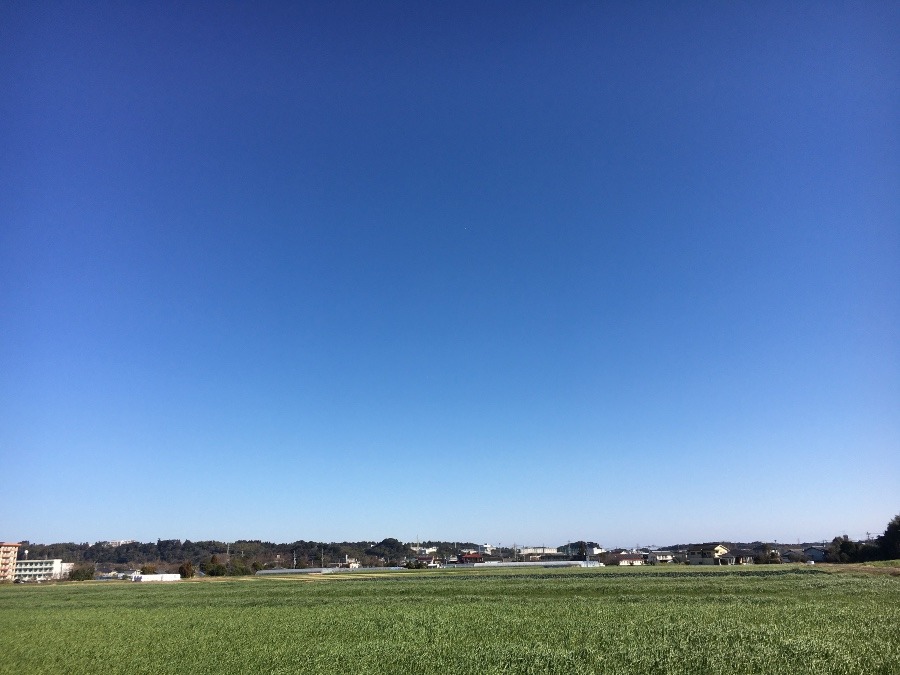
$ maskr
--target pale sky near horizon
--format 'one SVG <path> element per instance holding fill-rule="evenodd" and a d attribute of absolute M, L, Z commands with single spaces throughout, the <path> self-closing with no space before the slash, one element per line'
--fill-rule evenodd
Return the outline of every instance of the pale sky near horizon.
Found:
<path fill-rule="evenodd" d="M 43 542 L 121 539 L 456 540 L 547 546 L 585 538 L 609 546 L 723 540 L 809 541 L 880 533 L 900 507 L 900 4 L 888 2 L 631 3 L 627 2 L 279 3 L 159 3 L 5 2 L 0 7 L 0 435 L 5 506 L 0 512 L 0 539 Z"/>

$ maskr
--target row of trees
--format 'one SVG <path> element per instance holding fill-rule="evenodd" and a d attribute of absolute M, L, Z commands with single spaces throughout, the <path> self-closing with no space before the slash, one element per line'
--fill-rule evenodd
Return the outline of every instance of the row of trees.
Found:
<path fill-rule="evenodd" d="M 402 565 L 411 553 L 411 545 L 390 537 L 379 541 L 327 543 L 301 540 L 290 543 L 278 544 L 256 540 L 241 540 L 229 543 L 217 541 L 159 540 L 155 543 L 134 542 L 114 547 L 103 541 L 93 544 L 58 543 L 46 545 L 21 542 L 20 551 L 28 550 L 31 558 L 60 558 L 68 562 L 75 562 L 78 569 L 135 569 L 149 564 L 173 572 L 185 565 L 209 575 L 249 574 L 265 567 L 316 567 L 342 561 L 347 557 L 358 559 L 365 566 Z M 884 533 L 871 542 L 855 542 L 846 536 L 836 537 L 827 548 L 827 561 L 837 563 L 862 562 L 900 558 L 900 514 L 889 522 Z M 454 554 L 461 548 L 475 548 L 472 542 L 426 541 L 421 546 L 437 547 L 439 556 Z M 573 557 L 583 556 L 594 542 L 575 542 L 570 547 Z"/>
<path fill-rule="evenodd" d="M 884 533 L 873 540 L 865 541 L 851 540 L 846 534 L 834 538 L 825 548 L 825 561 L 831 563 L 862 563 L 875 561 L 900 559 L 900 515 L 896 515 L 888 524 Z"/>
<path fill-rule="evenodd" d="M 187 562 L 204 574 L 217 575 L 251 573 L 264 567 L 280 566 L 304 568 L 321 566 L 343 561 L 348 557 L 357 559 L 365 566 L 378 566 L 401 565 L 411 553 L 411 545 L 394 538 L 386 538 L 379 542 L 333 542 L 329 543 L 301 540 L 290 543 L 280 544 L 258 540 L 219 541 L 159 540 L 155 543 L 133 542 L 112 547 L 108 542 L 86 543 L 57 543 L 46 545 L 22 541 L 20 551 L 28 550 L 30 558 L 59 558 L 85 568 L 95 568 L 102 571 L 136 569 L 148 565 L 156 566 L 159 570 L 174 572 L 177 567 Z M 449 554 L 456 551 L 457 547 L 475 547 L 472 543 L 424 542 L 423 545 L 438 546 L 439 552 Z"/>
<path fill-rule="evenodd" d="M 113 547 L 108 542 L 86 543 L 56 543 L 47 545 L 31 543 L 27 541 L 21 543 L 20 551 L 28 550 L 31 558 L 60 558 L 68 562 L 115 566 L 129 565 L 138 566 L 147 563 L 177 563 L 186 559 L 198 562 L 220 553 L 227 553 L 229 546 L 241 546 L 241 550 L 252 556 L 257 554 L 264 555 L 268 546 L 276 546 L 257 541 L 237 542 L 232 544 L 216 541 L 183 541 L 177 540 L 159 540 L 155 543 L 133 542 Z"/>
<path fill-rule="evenodd" d="M 175 540 L 148 543 L 134 542 L 113 547 L 106 542 L 89 543 L 56 543 L 47 545 L 21 541 L 20 551 L 28 550 L 30 558 L 60 558 L 68 562 L 91 564 L 101 568 L 136 568 L 146 564 L 165 566 L 177 565 L 190 560 L 195 567 L 207 563 L 214 556 L 230 561 L 243 560 L 248 567 L 255 561 L 260 564 L 273 563 L 292 566 L 295 560 L 298 567 L 314 566 L 343 559 L 347 556 L 358 558 L 370 558 L 366 561 L 376 566 L 382 558 L 396 558 L 409 549 L 394 538 L 379 542 L 352 542 L 326 543 L 307 541 L 279 544 L 257 540 L 240 540 L 236 542 Z"/>
<path fill-rule="evenodd" d="M 871 542 L 858 542 L 850 540 L 847 535 L 834 538 L 827 548 L 827 561 L 837 563 L 867 562 L 871 561 L 900 559 L 900 515 L 896 515 L 889 523 L 884 533 Z"/>

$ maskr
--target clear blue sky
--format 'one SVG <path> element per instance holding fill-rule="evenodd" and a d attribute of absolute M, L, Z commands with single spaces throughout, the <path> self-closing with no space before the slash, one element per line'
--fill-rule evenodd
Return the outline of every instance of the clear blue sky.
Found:
<path fill-rule="evenodd" d="M 894 2 L 706 3 L 204 3 L 4 2 L 0 10 L 0 446 L 4 491 L 0 539 L 42 542 L 136 538 L 307 540 L 436 539 L 554 545 L 585 537 L 612 546 L 730 539 L 794 541 L 880 533 L 900 506 L 900 5 Z"/>

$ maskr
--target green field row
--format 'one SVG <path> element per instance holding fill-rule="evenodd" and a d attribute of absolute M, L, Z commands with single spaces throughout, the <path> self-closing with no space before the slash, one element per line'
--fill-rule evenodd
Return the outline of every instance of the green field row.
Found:
<path fill-rule="evenodd" d="M 473 571 L 189 581 L 158 585 L 119 582 L 0 587 L 0 673 L 429 673 L 702 673 L 706 674 L 839 673 L 896 675 L 900 668 L 900 578 L 887 575 L 828 574 L 812 568 L 780 568 L 769 570 L 638 570 L 594 569 Z"/>

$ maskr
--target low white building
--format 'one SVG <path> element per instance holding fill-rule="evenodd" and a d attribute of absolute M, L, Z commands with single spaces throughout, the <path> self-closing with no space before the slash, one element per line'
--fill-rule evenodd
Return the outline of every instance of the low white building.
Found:
<path fill-rule="evenodd" d="M 345 562 L 331 563 L 327 566 L 330 568 L 347 569 L 359 569 L 361 565 L 358 559 L 354 558 L 349 558 L 349 556 L 345 554 Z"/>
<path fill-rule="evenodd" d="M 556 547 L 536 546 L 518 548 L 516 552 L 520 555 L 557 555 L 558 551 Z"/>
<path fill-rule="evenodd" d="M 461 548 L 459 552 L 466 554 L 476 554 L 491 555 L 496 548 L 489 544 L 484 544 L 482 545 L 476 545 L 476 548 Z"/>
<path fill-rule="evenodd" d="M 179 581 L 181 578 L 179 574 L 139 574 L 139 573 L 132 576 L 132 581 L 139 582 L 164 582 Z"/>
<path fill-rule="evenodd" d="M 65 563 L 60 559 L 47 559 L 27 560 L 21 559 L 16 561 L 15 570 L 15 578 L 24 581 L 42 581 L 63 579 L 67 577 L 74 567 L 74 563 Z"/>

